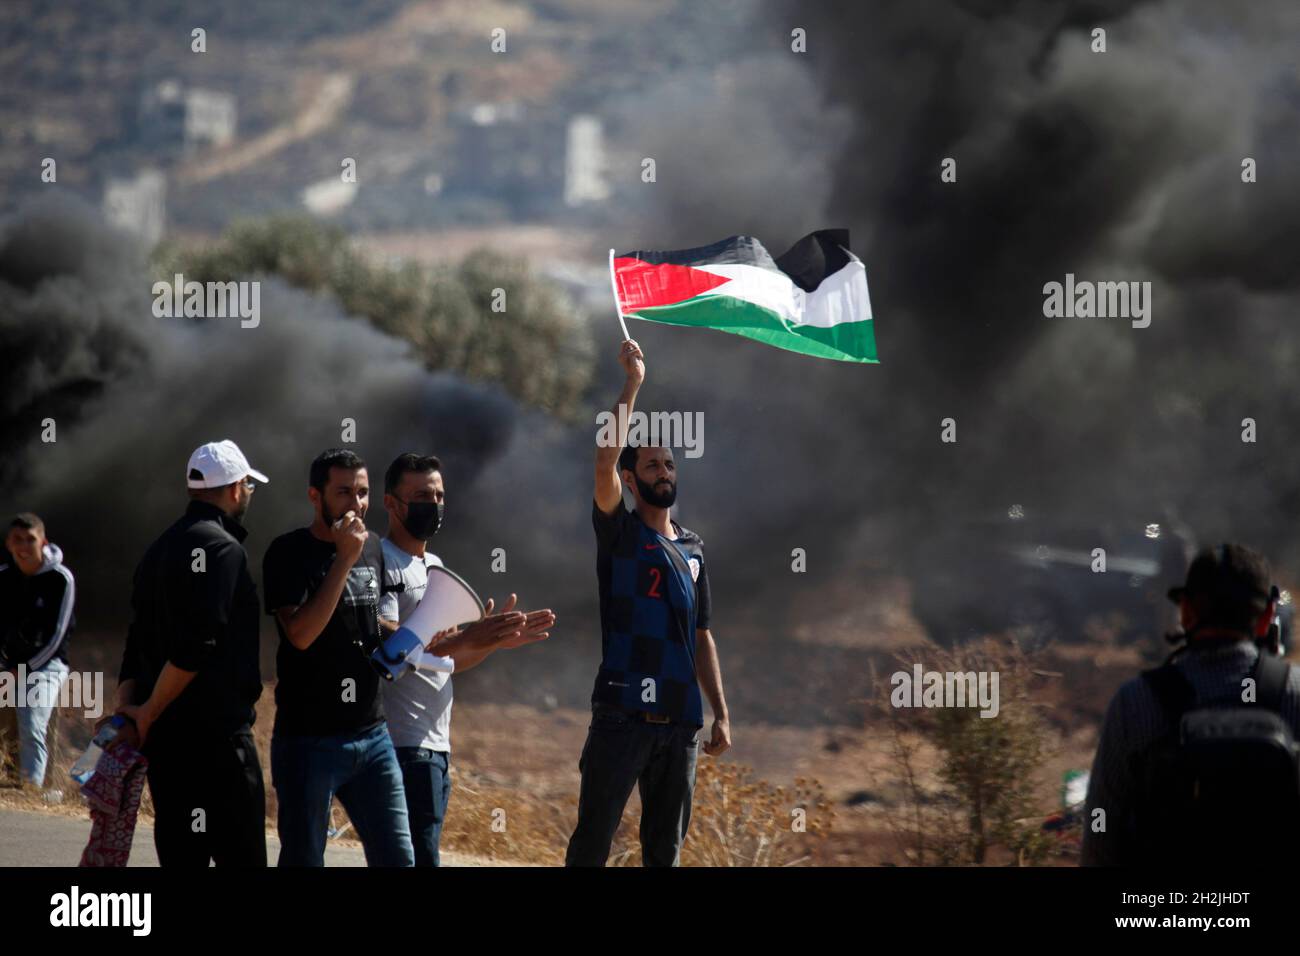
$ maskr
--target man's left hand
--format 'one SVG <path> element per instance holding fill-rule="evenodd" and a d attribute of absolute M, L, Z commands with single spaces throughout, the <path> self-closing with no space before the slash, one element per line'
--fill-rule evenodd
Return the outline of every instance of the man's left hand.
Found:
<path fill-rule="evenodd" d="M 710 740 L 703 745 L 704 752 L 711 756 L 719 756 L 731 747 L 731 738 L 728 718 L 715 719 L 712 725 Z"/>
<path fill-rule="evenodd" d="M 426 642 L 426 650 L 432 652 L 434 646 L 443 641 L 459 632 L 459 626 L 453 626 L 437 632 Z"/>
<path fill-rule="evenodd" d="M 555 624 L 556 616 L 551 609 L 543 609 L 530 612 L 526 615 L 524 623 L 515 636 L 506 638 L 498 644 L 499 648 L 513 648 L 546 639 L 549 635 L 549 629 Z"/>
<path fill-rule="evenodd" d="M 144 745 L 150 728 L 154 719 L 145 706 L 141 705 L 128 705 L 121 708 L 116 712 L 131 718 L 134 722 L 136 741 L 133 745 L 138 749 Z M 123 728 L 124 731 L 132 726 L 129 722 L 127 728 Z"/>

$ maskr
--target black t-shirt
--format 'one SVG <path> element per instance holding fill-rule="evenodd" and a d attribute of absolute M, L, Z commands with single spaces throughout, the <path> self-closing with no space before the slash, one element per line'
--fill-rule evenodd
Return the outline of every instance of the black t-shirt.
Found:
<path fill-rule="evenodd" d="M 325 629 L 307 649 L 298 649 L 289 642 L 277 618 L 276 624 L 280 637 L 277 659 L 276 713 L 275 730 L 277 734 L 321 736 L 361 732 L 373 728 L 383 720 L 379 678 L 367 657 L 379 639 L 378 604 L 382 574 L 382 556 L 378 536 L 370 534 L 365 549 L 349 572 L 343 595 Z M 307 527 L 276 537 L 264 555 L 263 570 L 266 610 L 273 616 L 278 608 L 303 605 L 324 581 L 336 556 L 334 544 L 316 538 Z"/>
<path fill-rule="evenodd" d="M 696 630 L 710 627 L 711 599 L 701 537 L 673 521 L 676 539 L 663 538 L 621 502 L 610 516 L 593 503 L 593 524 L 597 538 L 597 568 L 602 630 L 602 661 L 593 689 L 592 702 L 667 716 L 688 723 L 702 726 L 702 702 L 696 674 L 695 650 Z"/>

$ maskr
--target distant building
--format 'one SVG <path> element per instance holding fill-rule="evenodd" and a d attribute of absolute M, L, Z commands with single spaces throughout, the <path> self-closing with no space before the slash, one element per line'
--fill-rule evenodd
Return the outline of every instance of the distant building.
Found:
<path fill-rule="evenodd" d="M 186 150 L 201 146 L 224 147 L 235 139 L 237 114 L 235 97 L 231 94 L 210 90 L 194 88 L 186 92 L 185 103 L 184 139 Z"/>
<path fill-rule="evenodd" d="M 237 126 L 236 98 L 232 94 L 201 88 L 184 89 L 177 79 L 165 79 L 146 89 L 140 99 L 137 121 L 138 134 L 142 142 L 162 159 L 175 159 L 183 153 L 208 148 L 226 146 L 234 140 Z"/>
<path fill-rule="evenodd" d="M 165 224 L 165 205 L 166 177 L 158 170 L 144 170 L 131 179 L 111 178 L 106 181 L 103 200 L 104 215 L 110 224 L 136 236 L 149 246 L 156 245 L 163 235 Z"/>
<path fill-rule="evenodd" d="M 505 204 L 513 215 L 539 215 L 607 199 L 611 193 L 605 178 L 605 157 L 602 125 L 598 118 L 586 114 L 563 119 L 553 111 L 531 111 L 514 102 L 472 104 L 452 114 L 452 123 L 456 139 L 444 183 L 447 196 L 480 196 Z"/>
<path fill-rule="evenodd" d="M 180 82 L 173 80 L 164 80 L 146 89 L 140 99 L 137 121 L 138 136 L 143 144 L 164 158 L 178 155 L 184 142 L 185 132 L 186 106 Z"/>
<path fill-rule="evenodd" d="M 586 203 L 602 201 L 610 197 L 610 188 L 605 178 L 606 161 L 604 151 L 602 123 L 592 115 L 580 114 L 572 118 L 568 124 L 565 165 L 564 200 L 566 205 L 573 207 Z"/>

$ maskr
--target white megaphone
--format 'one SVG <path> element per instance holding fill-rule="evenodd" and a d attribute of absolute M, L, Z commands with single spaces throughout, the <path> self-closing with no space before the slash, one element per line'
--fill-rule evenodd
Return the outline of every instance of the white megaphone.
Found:
<path fill-rule="evenodd" d="M 381 643 L 371 655 L 371 663 L 382 676 L 391 681 L 403 676 L 408 670 L 421 665 L 422 659 L 428 658 L 432 669 L 449 671 L 453 665 L 448 659 L 445 666 L 437 663 L 444 660 L 427 654 L 425 648 L 432 637 L 440 631 L 482 619 L 484 604 L 466 581 L 445 567 L 431 565 L 428 569 L 428 586 L 422 599 L 407 621 Z"/>

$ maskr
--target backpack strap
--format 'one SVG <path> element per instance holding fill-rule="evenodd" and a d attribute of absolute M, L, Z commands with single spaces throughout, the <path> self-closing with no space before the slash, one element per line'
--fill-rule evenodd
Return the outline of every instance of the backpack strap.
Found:
<path fill-rule="evenodd" d="M 1183 714 L 1194 702 L 1194 690 L 1179 669 L 1167 661 L 1164 665 L 1143 672 L 1142 677 L 1152 691 L 1170 723 L 1177 725 Z"/>
<path fill-rule="evenodd" d="M 384 566 L 382 539 L 376 534 L 372 532 L 367 532 L 367 538 L 362 550 L 362 555 L 357 563 L 370 567 L 379 577 L 378 585 L 382 587 Z"/>
<path fill-rule="evenodd" d="M 396 593 L 404 593 L 405 589 L 405 582 L 400 580 L 400 573 L 399 576 L 399 582 L 395 584 L 389 584 L 387 581 L 387 567 L 383 543 L 381 538 L 378 551 L 379 566 L 380 570 L 379 575 L 380 592 L 381 596 L 385 594 Z"/>
<path fill-rule="evenodd" d="M 686 582 L 685 586 L 696 590 L 694 605 L 698 603 L 698 595 L 697 584 L 691 574 L 688 560 L 680 549 L 676 539 L 665 539 L 667 543 L 666 552 L 669 556 L 669 560 L 677 573 Z M 682 607 L 683 612 L 687 611 L 688 607 Z M 681 531 L 680 527 L 676 530 Z"/>
<path fill-rule="evenodd" d="M 1270 711 L 1279 712 L 1289 679 L 1291 665 L 1286 659 L 1262 650 L 1252 673 L 1256 681 L 1256 702 Z"/>

